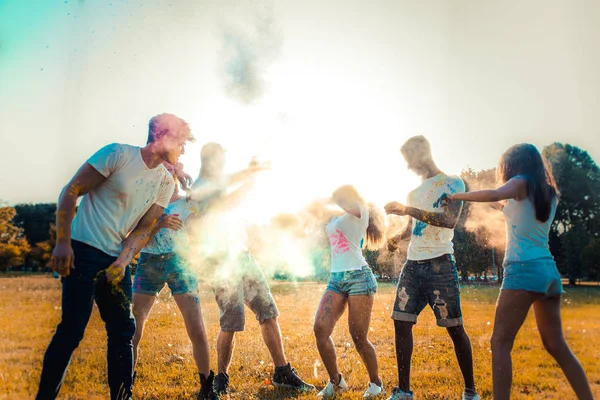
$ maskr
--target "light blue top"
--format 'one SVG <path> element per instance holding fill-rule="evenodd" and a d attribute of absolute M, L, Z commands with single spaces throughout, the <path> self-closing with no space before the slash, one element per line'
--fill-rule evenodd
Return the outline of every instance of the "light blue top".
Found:
<path fill-rule="evenodd" d="M 512 199 L 508 200 L 503 209 L 503 213 L 506 221 L 506 247 L 504 263 L 528 261 L 548 257 L 552 257 L 549 247 L 548 241 L 550 228 L 556 212 L 557 201 L 556 197 L 552 202 L 552 206 L 549 218 L 546 222 L 541 222 L 536 219 L 536 213 L 535 206 L 529 197 L 519 201 Z"/>

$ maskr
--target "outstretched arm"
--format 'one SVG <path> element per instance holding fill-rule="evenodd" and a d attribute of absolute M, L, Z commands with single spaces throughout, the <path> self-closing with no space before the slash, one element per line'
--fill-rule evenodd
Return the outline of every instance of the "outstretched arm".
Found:
<path fill-rule="evenodd" d="M 462 209 L 462 202 L 452 202 L 441 212 L 431 212 L 404 205 L 397 202 L 391 202 L 386 205 L 385 209 L 388 214 L 394 214 L 402 216 L 409 216 L 418 220 L 434 226 L 452 229 L 455 227 Z"/>
<path fill-rule="evenodd" d="M 484 190 L 448 195 L 447 198 L 451 202 L 461 201 L 482 202 L 496 202 L 509 199 L 515 199 L 519 200 L 527 197 L 527 182 L 525 178 L 521 177 L 516 177 L 511 179 L 502 186 L 496 189 L 490 190 Z"/>
<path fill-rule="evenodd" d="M 70 181 L 63 189 L 60 195 L 56 215 L 57 240 L 52 255 L 51 265 L 52 269 L 64 277 L 70 274 L 70 268 L 74 268 L 74 260 L 73 251 L 71 247 L 71 227 L 74 216 L 77 199 L 102 184 L 107 179 L 91 165 L 86 162 L 80 168 Z"/>

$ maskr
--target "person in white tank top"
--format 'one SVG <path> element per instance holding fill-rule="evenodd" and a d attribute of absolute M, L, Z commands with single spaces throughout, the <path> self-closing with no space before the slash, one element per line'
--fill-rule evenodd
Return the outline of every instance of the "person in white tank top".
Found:
<path fill-rule="evenodd" d="M 370 320 L 377 283 L 372 271 L 363 255 L 363 246 L 375 250 L 381 247 L 384 241 L 385 219 L 384 214 L 364 201 L 354 187 L 348 185 L 341 187 L 334 191 L 331 199 L 345 212 L 340 216 L 334 217 L 325 228 L 331 244 L 331 275 L 315 317 L 314 330 L 319 353 L 328 372 L 330 378 L 324 389 L 317 394 L 319 398 L 333 397 L 338 392 L 346 390 L 348 386 L 339 371 L 334 344 L 331 335 L 336 324 L 348 305 L 348 319 L 351 336 L 368 372 L 370 380 L 369 386 L 364 394 L 364 398 L 376 397 L 383 392 L 383 383 L 379 376 L 378 365 L 375 349 L 368 338 Z"/>
<path fill-rule="evenodd" d="M 442 195 L 441 202 L 446 204 L 456 201 L 491 202 L 505 202 L 503 210 L 506 221 L 507 240 L 504 264 L 504 278 L 497 304 L 492 341 L 493 398 L 497 400 L 510 399 L 512 380 L 512 369 L 511 352 L 515 338 L 533 304 L 537 324 L 544 346 L 559 364 L 579 399 L 592 400 L 593 396 L 584 370 L 564 339 L 560 314 L 560 296 L 563 292 L 561 279 L 548 246 L 548 236 L 558 200 L 558 193 L 553 177 L 536 147 L 530 144 L 519 144 L 508 149 L 501 158 L 497 170 L 498 179 L 503 185 L 496 189 Z"/>

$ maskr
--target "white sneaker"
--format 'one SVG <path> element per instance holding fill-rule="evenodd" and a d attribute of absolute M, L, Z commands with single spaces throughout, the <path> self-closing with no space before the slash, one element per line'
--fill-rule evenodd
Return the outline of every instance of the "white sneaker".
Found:
<path fill-rule="evenodd" d="M 462 399 L 463 400 L 481 400 L 481 398 L 476 392 L 474 395 L 470 394 L 468 394 L 465 392 L 463 392 Z"/>
<path fill-rule="evenodd" d="M 329 381 L 328 382 L 324 389 L 320 391 L 317 395 L 318 398 L 331 398 L 336 396 L 336 392 L 342 392 L 348 390 L 348 386 L 342 375 L 340 375 L 340 382 L 336 385 Z"/>
<path fill-rule="evenodd" d="M 383 390 L 383 382 L 380 387 L 376 384 L 372 382 L 370 382 L 369 386 L 365 392 L 363 396 L 363 398 L 370 399 L 382 394 Z"/>

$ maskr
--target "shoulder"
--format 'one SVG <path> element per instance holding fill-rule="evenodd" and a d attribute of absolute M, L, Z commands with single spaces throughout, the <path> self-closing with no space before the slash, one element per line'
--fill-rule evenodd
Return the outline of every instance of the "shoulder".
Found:
<path fill-rule="evenodd" d="M 120 151 L 126 154 L 136 154 L 142 149 L 138 146 L 137 146 L 126 144 L 118 143 L 114 143 L 114 144 L 119 152 Z"/>
<path fill-rule="evenodd" d="M 465 191 L 466 186 L 464 181 L 460 176 L 454 175 L 447 175 L 444 180 L 447 185 L 458 191 Z"/>
<path fill-rule="evenodd" d="M 161 180 L 161 183 L 166 186 L 175 185 L 175 182 L 172 175 L 169 172 L 163 164 L 160 164 L 157 168 L 157 172 L 160 176 Z"/>

